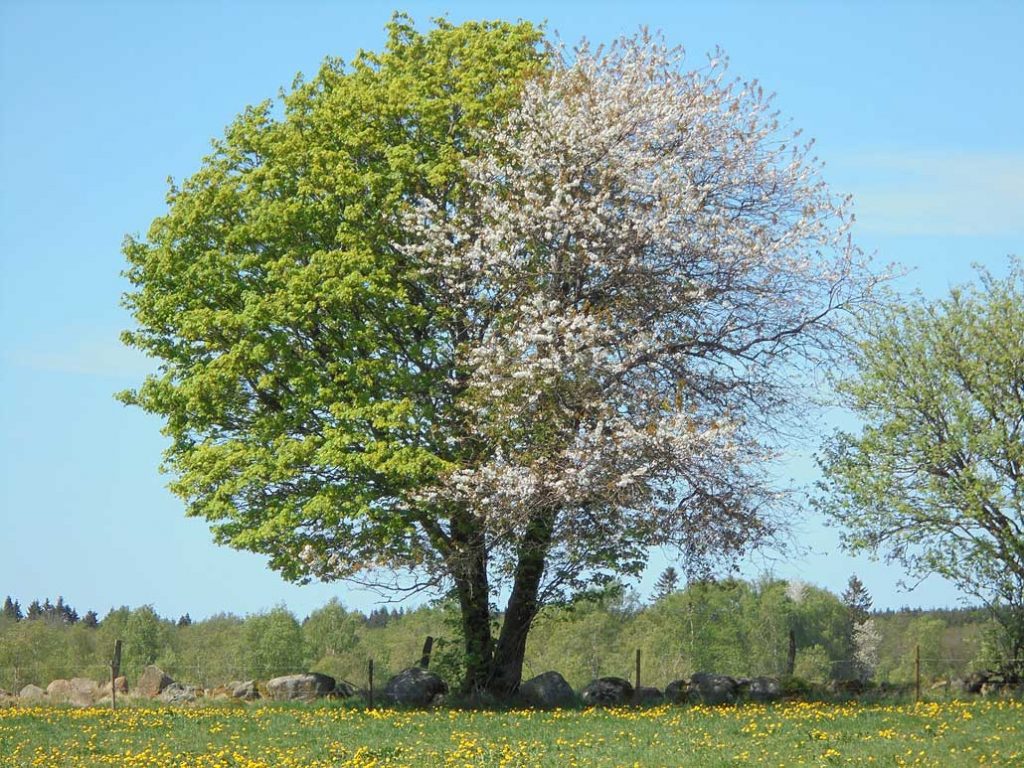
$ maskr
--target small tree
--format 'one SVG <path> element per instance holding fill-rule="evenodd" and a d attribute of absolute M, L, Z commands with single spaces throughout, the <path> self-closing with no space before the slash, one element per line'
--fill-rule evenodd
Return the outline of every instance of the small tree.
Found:
<path fill-rule="evenodd" d="M 658 601 L 677 591 L 679 587 L 679 575 L 676 569 L 669 565 L 659 576 L 654 586 L 654 591 L 653 596 L 655 601 Z"/>
<path fill-rule="evenodd" d="M 4 602 L 0 615 L 14 621 L 19 621 L 23 618 L 23 614 L 19 602 L 13 599 L 9 596 L 7 596 Z"/>
<path fill-rule="evenodd" d="M 850 576 L 846 590 L 842 593 L 842 599 L 844 604 L 850 612 L 851 621 L 855 623 L 862 623 L 869 618 L 873 601 L 862 581 L 854 574 Z"/>
<path fill-rule="evenodd" d="M 244 656 L 247 674 L 258 678 L 265 679 L 301 671 L 304 663 L 303 639 L 300 625 L 294 615 L 283 606 L 279 606 L 268 612 L 251 616 L 246 619 L 244 631 Z"/>
<path fill-rule="evenodd" d="M 838 383 L 838 392 L 865 424 L 859 434 L 838 432 L 825 445 L 820 461 L 825 477 L 821 507 L 845 528 L 844 543 L 851 550 L 881 552 L 919 578 L 935 572 L 987 603 L 1003 631 L 1006 672 L 1019 676 L 1024 668 L 1024 388 L 1024 268 L 1014 259 L 1006 279 L 998 279 L 981 269 L 979 285 L 955 288 L 947 298 L 931 303 L 896 304 L 865 319 L 863 340 L 854 355 L 852 376 Z"/>

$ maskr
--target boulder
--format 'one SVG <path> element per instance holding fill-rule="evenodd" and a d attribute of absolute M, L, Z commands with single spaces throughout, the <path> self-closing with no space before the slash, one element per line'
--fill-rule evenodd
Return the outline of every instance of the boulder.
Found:
<path fill-rule="evenodd" d="M 602 677 L 591 682 L 581 691 L 580 696 L 584 704 L 595 706 L 618 706 L 632 701 L 634 693 L 632 685 L 626 679 L 615 677 Z"/>
<path fill-rule="evenodd" d="M 577 701 L 576 694 L 561 674 L 556 671 L 547 671 L 520 684 L 519 695 L 524 704 L 531 707 L 546 709 L 572 707 Z"/>
<path fill-rule="evenodd" d="M 739 688 L 736 680 L 730 676 L 707 673 L 696 673 L 691 676 L 687 690 L 687 699 L 692 703 L 699 703 L 709 705 L 735 704 Z"/>
<path fill-rule="evenodd" d="M 71 692 L 69 703 L 78 706 L 84 707 L 93 705 L 99 696 L 99 686 L 93 679 L 77 677 L 70 680 Z"/>
<path fill-rule="evenodd" d="M 172 682 L 164 688 L 156 698 L 161 702 L 172 705 L 181 705 L 195 702 L 197 698 L 197 692 L 195 687 L 191 686 L 186 686 L 176 682 Z"/>
<path fill-rule="evenodd" d="M 54 680 L 48 685 L 46 690 L 49 700 L 55 703 L 66 703 L 74 706 L 85 707 L 93 705 L 97 698 L 98 686 L 92 679 L 77 677 L 70 680 L 60 679 Z"/>
<path fill-rule="evenodd" d="M 349 682 L 342 680 L 335 681 L 336 682 L 334 691 L 330 694 L 332 698 L 349 698 L 359 693 L 359 688 L 355 685 Z"/>
<path fill-rule="evenodd" d="M 411 667 L 403 670 L 388 680 L 384 688 L 382 697 L 384 701 L 400 706 L 421 707 L 436 705 L 440 696 L 442 698 L 448 691 L 448 684 L 436 674 L 418 667 Z"/>
<path fill-rule="evenodd" d="M 46 688 L 46 694 L 50 701 L 56 703 L 67 703 L 71 697 L 72 692 L 71 681 L 64 679 L 57 679 L 50 682 Z"/>
<path fill-rule="evenodd" d="M 765 703 L 779 701 L 783 695 L 782 683 L 777 678 L 769 677 L 756 677 L 749 681 L 747 688 L 747 693 L 751 701 Z"/>
<path fill-rule="evenodd" d="M 989 682 L 989 674 L 981 671 L 975 671 L 963 680 L 962 687 L 964 692 L 974 694 L 981 693 L 984 685 Z"/>
<path fill-rule="evenodd" d="M 320 673 L 302 673 L 277 677 L 270 680 L 266 683 L 266 689 L 270 698 L 277 701 L 310 701 L 332 694 L 336 686 L 334 678 Z"/>
<path fill-rule="evenodd" d="M 46 692 L 41 688 L 35 685 L 29 684 L 22 688 L 19 694 L 19 698 L 36 702 L 44 700 L 46 696 Z"/>
<path fill-rule="evenodd" d="M 686 703 L 688 699 L 688 688 L 689 684 L 687 680 L 683 679 L 679 679 L 670 682 L 666 687 L 664 691 L 664 696 L 667 701 L 674 703 Z"/>
<path fill-rule="evenodd" d="M 665 696 L 661 690 L 655 687 L 641 686 L 635 689 L 633 701 L 636 705 L 645 706 L 653 706 L 661 704 L 665 701 Z"/>
<path fill-rule="evenodd" d="M 251 681 L 241 682 L 234 685 L 230 692 L 231 697 L 248 701 L 252 701 L 260 698 L 255 681 Z M 215 689 L 214 695 L 220 689 Z"/>
<path fill-rule="evenodd" d="M 136 693 L 141 696 L 151 698 L 157 697 L 159 694 L 175 681 L 158 667 L 154 665 L 149 665 L 144 670 L 136 687 Z"/>
<path fill-rule="evenodd" d="M 98 686 L 97 695 L 98 698 L 111 696 L 112 686 L 118 695 L 126 695 L 128 692 L 127 680 L 125 676 L 118 676 L 113 682 L 113 686 L 109 680 Z"/>
<path fill-rule="evenodd" d="M 826 691 L 833 695 L 848 697 L 859 696 L 863 694 L 867 687 L 865 682 L 855 678 L 849 679 L 840 679 L 830 680 L 826 685 Z"/>

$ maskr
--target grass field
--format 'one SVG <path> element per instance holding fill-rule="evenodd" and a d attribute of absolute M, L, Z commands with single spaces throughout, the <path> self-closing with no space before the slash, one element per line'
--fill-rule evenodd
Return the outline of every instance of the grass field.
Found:
<path fill-rule="evenodd" d="M 710 709 L 705 707 L 497 713 L 448 711 L 426 712 L 367 711 L 338 705 L 169 708 L 129 708 L 113 713 L 104 709 L 0 708 L 0 766 L 130 766 L 140 768 L 367 768 L 371 766 L 639 766 L 850 765 L 925 766 L 1024 765 L 1024 702 L 979 700 L 902 706 L 804 703 Z"/>

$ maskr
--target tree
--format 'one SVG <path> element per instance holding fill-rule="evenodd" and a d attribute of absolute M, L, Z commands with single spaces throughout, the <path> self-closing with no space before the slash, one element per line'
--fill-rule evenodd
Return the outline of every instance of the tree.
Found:
<path fill-rule="evenodd" d="M 936 573 L 989 604 L 1005 633 L 1005 657 L 1019 676 L 1024 669 L 1024 477 L 1024 271 L 1014 259 L 1004 280 L 980 269 L 980 284 L 953 289 L 948 297 L 929 303 L 894 304 L 866 321 L 863 340 L 855 352 L 851 375 L 837 384 L 842 398 L 864 423 L 859 433 L 837 432 L 825 445 L 820 461 L 825 477 L 820 505 L 844 528 L 844 544 L 852 551 L 881 552 L 919 578 Z"/>
<path fill-rule="evenodd" d="M 0 615 L 14 621 L 20 621 L 23 617 L 22 611 L 19 602 L 7 596 L 0 611 Z"/>
<path fill-rule="evenodd" d="M 29 604 L 26 615 L 26 619 L 38 619 L 44 617 L 44 610 L 37 599 Z"/>
<path fill-rule="evenodd" d="M 190 626 L 193 622 L 189 614 L 187 611 L 184 615 L 180 616 L 177 622 L 177 626 L 180 627 Z"/>
<path fill-rule="evenodd" d="M 361 616 L 347 612 L 337 598 L 332 598 L 326 605 L 310 614 L 302 624 L 302 630 L 309 666 L 319 661 L 325 656 L 338 656 L 356 646 Z"/>
<path fill-rule="evenodd" d="M 842 593 L 842 600 L 850 613 L 851 621 L 858 623 L 866 621 L 869 617 L 873 601 L 866 588 L 856 574 L 851 574 L 846 590 Z"/>
<path fill-rule="evenodd" d="M 82 618 L 82 623 L 86 628 L 94 629 L 98 627 L 99 623 L 99 618 L 95 611 L 89 610 Z"/>
<path fill-rule="evenodd" d="M 654 586 L 654 600 L 658 601 L 678 590 L 679 576 L 677 571 L 674 567 L 669 566 L 660 574 Z"/>
<path fill-rule="evenodd" d="M 161 619 L 151 605 L 145 605 L 131 611 L 124 620 L 123 631 L 119 638 L 123 638 L 124 646 L 122 667 L 126 675 L 131 676 L 140 674 L 145 666 L 155 663 L 164 646 L 164 636 Z M 105 617 L 104 624 L 108 621 Z"/>
<path fill-rule="evenodd" d="M 301 671 L 303 667 L 303 641 L 301 628 L 294 615 L 282 605 L 269 612 L 248 617 L 245 622 L 244 633 L 244 653 L 247 674 L 260 679 L 265 679 Z"/>
<path fill-rule="evenodd" d="M 281 119 L 265 104 L 240 116 L 195 176 L 170 192 L 168 213 L 154 222 L 146 239 L 125 242 L 133 291 L 125 299 L 139 326 L 123 338 L 161 360 L 161 372 L 122 399 L 163 416 L 172 442 L 165 461 L 191 514 L 209 519 L 219 541 L 270 555 L 270 564 L 291 579 L 378 578 L 383 571 L 411 574 L 406 586 L 449 590 L 459 607 L 466 660 L 465 689 L 510 694 L 520 681 L 527 633 L 541 605 L 617 575 L 639 574 L 651 545 L 677 546 L 691 570 L 721 562 L 772 537 L 777 490 L 762 471 L 796 398 L 791 365 L 829 352 L 841 315 L 858 304 L 868 283 L 846 235 L 847 216 L 821 181 L 806 146 L 788 144 L 758 86 L 724 84 L 720 64 L 682 73 L 682 54 L 647 38 L 625 41 L 603 56 L 583 47 L 569 61 L 554 49 L 538 53 L 539 32 L 528 24 L 475 23 L 418 33 L 399 16 L 383 54 L 360 53 L 349 70 L 331 60 L 314 80 L 286 95 Z M 500 612 L 491 603 L 502 593 L 509 599 Z"/>

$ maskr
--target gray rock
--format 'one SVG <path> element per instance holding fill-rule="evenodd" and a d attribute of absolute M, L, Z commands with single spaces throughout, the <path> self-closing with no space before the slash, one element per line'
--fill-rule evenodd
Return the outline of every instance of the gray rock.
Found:
<path fill-rule="evenodd" d="M 77 677 L 70 680 L 60 679 L 54 680 L 48 685 L 46 690 L 49 700 L 55 703 L 64 703 L 80 707 L 90 706 L 95 702 L 98 692 L 98 686 L 92 679 Z"/>
<path fill-rule="evenodd" d="M 687 697 L 690 702 L 711 705 L 734 704 L 738 694 L 738 685 L 735 679 L 729 676 L 707 673 L 696 673 L 691 676 L 687 691 Z"/>
<path fill-rule="evenodd" d="M 400 672 L 388 680 L 383 691 L 383 700 L 399 706 L 425 707 L 433 705 L 437 696 L 442 696 L 448 692 L 448 685 L 438 675 L 418 667 L 410 667 Z"/>
<path fill-rule="evenodd" d="M 157 697 L 163 691 L 175 681 L 161 669 L 154 665 L 148 665 L 144 670 L 136 687 L 136 693 L 141 696 L 151 698 Z"/>
<path fill-rule="evenodd" d="M 615 677 L 603 677 L 590 682 L 581 692 L 580 697 L 585 704 L 595 706 L 616 706 L 628 703 L 632 701 L 634 693 L 632 685 L 626 679 Z"/>
<path fill-rule="evenodd" d="M 255 681 L 250 680 L 245 682 L 240 682 L 232 686 L 231 697 L 248 701 L 252 701 L 260 698 Z"/>
<path fill-rule="evenodd" d="M 197 692 L 195 687 L 191 686 L 186 686 L 176 682 L 173 682 L 164 688 L 162 692 L 156 697 L 159 701 L 173 705 L 181 705 L 195 702 L 197 698 Z"/>
<path fill-rule="evenodd" d="M 665 696 L 661 690 L 655 687 L 642 686 L 635 689 L 633 700 L 635 704 L 643 706 L 645 705 L 650 706 L 662 704 L 665 700 Z"/>
<path fill-rule="evenodd" d="M 302 673 L 277 677 L 268 681 L 266 685 L 267 692 L 272 700 L 281 701 L 312 701 L 318 698 L 329 696 L 334 692 L 336 685 L 335 679 L 327 675 L 316 673 Z"/>
<path fill-rule="evenodd" d="M 686 703 L 688 699 L 688 688 L 689 684 L 687 680 L 680 679 L 671 682 L 667 685 L 664 691 L 664 696 L 667 701 L 674 703 Z"/>
<path fill-rule="evenodd" d="M 750 680 L 747 691 L 750 700 L 757 702 L 766 703 L 778 701 L 782 698 L 783 692 L 781 683 L 777 678 L 769 677 L 758 677 Z"/>
<path fill-rule="evenodd" d="M 332 693 L 330 694 L 332 698 L 349 698 L 360 692 L 357 686 L 349 682 L 342 680 L 338 680 Z"/>
<path fill-rule="evenodd" d="M 113 687 L 117 694 L 124 695 L 128 693 L 127 680 L 125 676 L 118 676 L 113 682 Z M 99 685 L 97 692 L 97 697 L 110 697 L 112 686 L 111 681 L 107 680 L 103 684 Z"/>
<path fill-rule="evenodd" d="M 859 696 L 865 692 L 867 687 L 864 681 L 854 678 L 849 679 L 840 679 L 830 680 L 826 685 L 826 691 L 832 695 L 848 697 Z"/>
<path fill-rule="evenodd" d="M 546 709 L 570 707 L 577 703 L 576 694 L 561 674 L 556 671 L 548 671 L 521 683 L 519 690 L 520 697 L 527 706 Z"/>
<path fill-rule="evenodd" d="M 35 685 L 29 684 L 22 688 L 19 694 L 19 698 L 31 701 L 41 701 L 45 699 L 46 693 L 43 689 Z"/>
<path fill-rule="evenodd" d="M 984 685 L 989 682 L 990 675 L 986 672 L 976 671 L 963 680 L 962 687 L 964 692 L 974 694 L 981 693 Z"/>
<path fill-rule="evenodd" d="M 57 679 L 50 682 L 46 688 L 46 694 L 50 701 L 56 703 L 67 703 L 71 697 L 72 689 L 70 681 L 65 679 Z"/>

